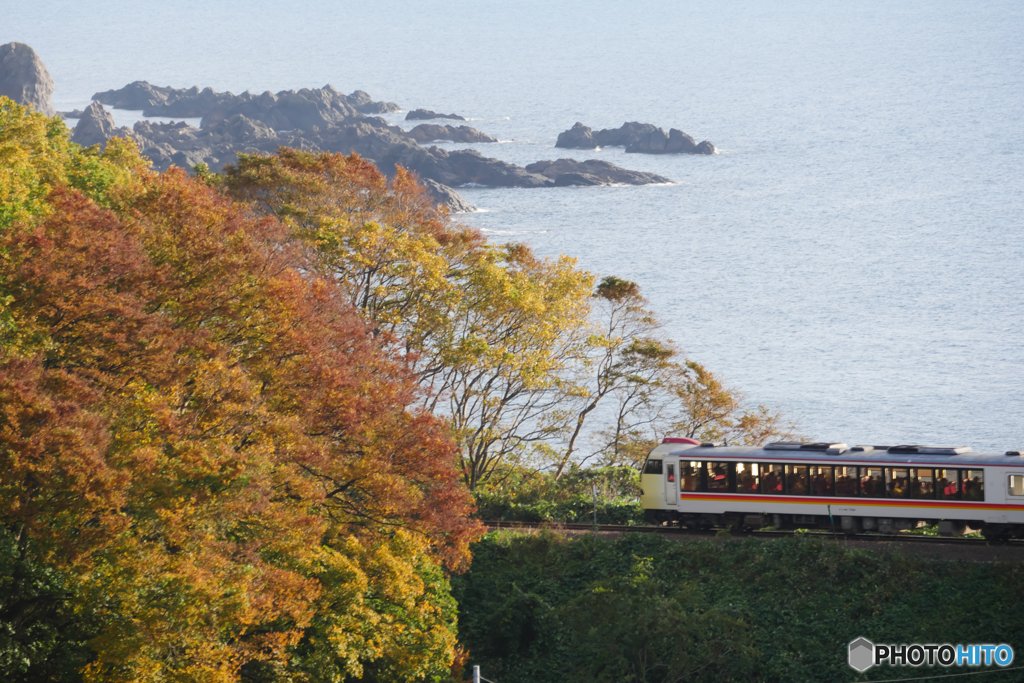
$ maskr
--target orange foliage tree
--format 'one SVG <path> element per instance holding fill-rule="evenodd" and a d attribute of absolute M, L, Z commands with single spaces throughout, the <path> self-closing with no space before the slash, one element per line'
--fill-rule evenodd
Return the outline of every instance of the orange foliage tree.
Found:
<path fill-rule="evenodd" d="M 369 328 L 355 311 L 346 284 L 322 275 L 308 243 L 294 240 L 290 229 L 274 218 L 254 218 L 212 189 L 178 171 L 152 175 L 126 145 L 114 145 L 103 155 L 70 147 L 31 114 L 8 108 L 0 136 L 26 167 L 40 166 L 40 134 L 58 147 L 63 163 L 47 158 L 47 188 L 41 210 L 4 212 L 12 218 L 0 233 L 0 265 L 7 329 L 17 331 L 17 343 L 5 343 L 0 360 L 0 524 L 18 539 L 19 552 L 71 576 L 77 601 L 100 615 L 85 678 L 97 681 L 168 681 L 441 679 L 455 654 L 454 611 L 443 570 L 463 567 L 479 527 L 468 519 L 469 499 L 458 481 L 455 446 L 438 420 L 414 407 L 421 399 L 410 363 L 382 342 L 388 331 Z M 100 193 L 67 181 L 84 156 L 114 169 Z"/>

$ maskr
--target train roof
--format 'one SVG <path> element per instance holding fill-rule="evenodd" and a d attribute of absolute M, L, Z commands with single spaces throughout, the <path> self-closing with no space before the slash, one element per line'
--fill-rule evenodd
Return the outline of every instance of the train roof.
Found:
<path fill-rule="evenodd" d="M 692 458 L 696 460 L 745 460 L 761 462 L 796 462 L 850 464 L 896 464 L 943 467 L 969 467 L 973 465 L 1010 467 L 1024 467 L 1023 451 L 1008 451 L 1004 453 L 973 452 L 969 447 L 918 446 L 914 445 L 888 446 L 848 446 L 844 444 L 814 443 L 777 443 L 759 447 L 741 447 L 716 444 L 682 445 L 669 451 L 668 455 Z"/>

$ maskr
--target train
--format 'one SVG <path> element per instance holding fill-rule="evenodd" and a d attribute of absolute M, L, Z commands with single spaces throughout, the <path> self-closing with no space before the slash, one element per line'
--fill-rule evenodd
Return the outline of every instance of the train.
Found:
<path fill-rule="evenodd" d="M 920 445 L 872 446 L 817 442 L 777 442 L 758 447 L 740 447 L 669 436 L 648 454 L 640 473 L 641 505 L 647 523 L 680 526 L 688 529 L 731 528 L 820 528 L 848 534 L 870 531 L 889 533 L 937 524 L 939 535 L 956 536 L 979 530 L 986 538 L 1003 540 L 1024 537 L 1024 458 L 1017 449 L 999 453 L 976 453 L 969 447 L 924 446 Z"/>

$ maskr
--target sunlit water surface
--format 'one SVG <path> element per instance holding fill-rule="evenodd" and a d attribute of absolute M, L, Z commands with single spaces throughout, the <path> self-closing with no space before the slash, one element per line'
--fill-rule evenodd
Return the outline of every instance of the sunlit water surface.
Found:
<path fill-rule="evenodd" d="M 485 154 L 521 164 L 564 156 L 601 159 L 674 178 L 674 186 L 508 190 L 465 188 L 466 197 L 486 211 L 463 218 L 496 240 L 526 241 L 543 255 L 570 254 L 593 273 L 635 279 L 685 351 L 757 400 L 784 408 L 811 437 L 867 443 L 957 443 L 988 451 L 1024 445 L 1024 14 L 1019 2 L 690 2 L 445 2 L 99 1 L 93 3 L 1 0 L 0 42 L 25 41 L 38 51 L 56 81 L 55 106 L 63 110 L 87 105 L 92 93 L 140 80 L 177 87 L 197 85 L 241 93 L 331 85 L 402 104 L 460 113 L 504 143 L 475 146 Z M 626 155 L 620 148 L 581 153 L 553 149 L 556 135 L 578 120 L 599 129 L 633 120 L 677 127 L 720 148 L 714 157 Z M 119 123 L 133 124 L 139 113 L 115 112 Z"/>

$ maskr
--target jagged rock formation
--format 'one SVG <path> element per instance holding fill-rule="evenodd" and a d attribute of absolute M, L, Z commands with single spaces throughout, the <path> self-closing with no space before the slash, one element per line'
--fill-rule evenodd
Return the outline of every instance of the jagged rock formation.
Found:
<path fill-rule="evenodd" d="M 136 122 L 132 135 L 143 154 L 149 158 L 157 170 L 164 170 L 172 164 L 184 168 L 189 168 L 200 163 L 205 163 L 213 170 L 219 171 L 226 165 L 237 161 L 236 152 L 257 153 L 272 153 L 280 146 L 308 148 L 300 136 L 279 135 L 262 123 L 239 115 L 204 129 L 200 129 L 183 122 L 170 123 Z"/>
<path fill-rule="evenodd" d="M 104 149 L 108 140 L 113 137 L 132 137 L 132 131 L 124 127 L 118 129 L 111 114 L 98 102 L 94 102 L 82 112 L 72 136 L 71 141 L 86 147 L 99 144 Z"/>
<path fill-rule="evenodd" d="M 641 184 L 670 183 L 671 179 L 655 174 L 627 170 L 603 160 L 587 160 L 582 162 L 564 158 L 556 161 L 543 160 L 530 164 L 524 168 L 529 172 L 539 174 L 554 180 L 554 186 L 575 186 L 621 184 L 637 185 Z"/>
<path fill-rule="evenodd" d="M 12 42 L 0 46 L 0 96 L 6 96 L 19 104 L 31 106 L 36 112 L 52 117 L 56 114 L 51 102 L 54 83 L 44 64 L 32 48 L 24 43 Z"/>
<path fill-rule="evenodd" d="M 616 129 L 604 129 L 595 133 L 591 128 L 578 121 L 572 128 L 559 134 L 555 147 L 559 148 L 580 149 L 592 149 L 605 146 L 624 146 L 627 153 L 666 154 L 714 154 L 716 150 L 713 144 L 708 141 L 703 141 L 698 144 L 692 137 L 681 131 L 673 128 L 667 133 L 654 125 L 635 122 L 628 122 Z"/>
<path fill-rule="evenodd" d="M 401 111 L 401 107 L 397 104 L 392 102 L 377 101 L 373 101 L 368 93 L 360 90 L 357 90 L 347 96 L 348 103 L 355 108 L 357 112 L 364 114 L 379 114 L 397 112 Z"/>
<path fill-rule="evenodd" d="M 135 110 L 143 110 L 143 115 L 148 115 L 152 107 L 164 104 L 174 93 L 181 92 L 169 87 L 154 86 L 145 81 L 136 81 L 120 89 L 98 92 L 93 95 L 92 100 L 118 109 Z"/>
<path fill-rule="evenodd" d="M 346 101 L 345 97 L 330 87 L 318 89 L 303 89 L 299 91 L 282 91 L 276 95 L 267 91 L 258 96 L 245 93 L 217 104 L 203 113 L 201 126 L 204 127 L 239 114 L 264 123 L 275 130 L 299 130 L 308 131 L 315 127 L 320 128 L 340 124 L 359 115 L 357 111 Z"/>
<path fill-rule="evenodd" d="M 94 94 L 92 99 L 119 109 L 142 110 L 143 116 L 178 117 L 187 118 L 212 116 L 226 118 L 235 113 L 242 113 L 249 117 L 270 122 L 276 115 L 267 110 L 277 109 L 283 125 L 288 125 L 289 107 L 301 107 L 313 97 L 319 99 L 318 108 L 324 111 L 342 112 L 343 118 L 359 114 L 375 114 L 400 111 L 399 104 L 388 102 L 374 102 L 366 92 L 358 90 L 346 96 L 328 85 L 321 89 L 293 91 L 281 91 L 275 95 L 269 91 L 257 96 L 247 92 L 236 96 L 229 92 L 218 93 L 209 88 L 177 89 L 152 85 L 144 81 L 137 81 L 118 90 L 110 90 Z M 336 115 L 326 114 L 327 119 L 307 125 L 321 125 L 337 119 Z"/>
<path fill-rule="evenodd" d="M 457 114 L 441 114 L 430 110 L 422 109 L 417 109 L 409 112 L 405 118 L 407 120 L 419 120 L 444 119 L 464 121 L 469 120 Z"/>
<path fill-rule="evenodd" d="M 435 141 L 447 141 L 467 143 L 491 143 L 498 142 L 498 139 L 483 133 L 476 129 L 466 126 L 454 126 L 431 124 L 421 124 L 406 133 L 409 138 L 421 143 Z"/>

